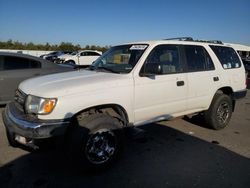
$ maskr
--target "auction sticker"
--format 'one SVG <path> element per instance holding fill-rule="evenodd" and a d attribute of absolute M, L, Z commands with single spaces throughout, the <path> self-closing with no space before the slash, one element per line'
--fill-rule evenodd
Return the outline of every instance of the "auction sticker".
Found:
<path fill-rule="evenodd" d="M 146 49 L 148 45 L 132 45 L 130 48 L 130 50 L 145 50 Z"/>

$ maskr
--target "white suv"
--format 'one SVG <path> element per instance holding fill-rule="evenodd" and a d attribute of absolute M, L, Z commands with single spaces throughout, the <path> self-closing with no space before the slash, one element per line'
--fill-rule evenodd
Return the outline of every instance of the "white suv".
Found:
<path fill-rule="evenodd" d="M 66 139 L 72 156 L 90 167 L 97 168 L 104 167 L 112 162 L 119 152 L 124 127 L 142 125 L 153 122 L 170 119 L 179 116 L 195 113 L 203 114 L 208 125 L 212 128 L 218 130 L 227 126 L 235 106 L 236 99 L 244 97 L 247 91 L 244 67 L 238 55 L 233 48 L 224 45 L 217 42 L 181 41 L 175 40 L 161 40 L 132 43 L 112 47 L 87 69 L 29 79 L 21 83 L 16 93 L 16 100 L 8 105 L 3 114 L 3 118 L 10 144 L 14 146 L 21 144 L 37 148 L 37 140 L 63 135 Z"/>
<path fill-rule="evenodd" d="M 74 52 L 71 54 L 65 54 L 61 56 L 59 56 L 57 61 L 59 61 L 59 63 L 65 63 L 81 65 L 87 66 L 85 65 L 91 65 L 98 57 L 102 55 L 102 52 L 95 50 L 82 50 L 84 51 Z"/>

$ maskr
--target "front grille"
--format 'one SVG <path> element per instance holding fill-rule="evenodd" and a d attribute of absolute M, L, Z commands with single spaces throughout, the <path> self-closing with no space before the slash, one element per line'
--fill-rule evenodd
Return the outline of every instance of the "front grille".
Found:
<path fill-rule="evenodd" d="M 14 99 L 16 103 L 16 106 L 22 111 L 24 111 L 25 101 L 27 95 L 25 93 L 18 89 L 19 90 L 16 90 Z"/>

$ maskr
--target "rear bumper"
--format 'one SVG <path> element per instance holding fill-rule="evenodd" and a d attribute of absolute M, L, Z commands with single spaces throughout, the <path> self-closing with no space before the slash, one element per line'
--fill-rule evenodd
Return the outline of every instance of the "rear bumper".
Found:
<path fill-rule="evenodd" d="M 235 100 L 240 99 L 245 97 L 247 93 L 247 89 L 245 89 L 243 90 L 234 92 L 233 95 L 233 99 Z"/>
<path fill-rule="evenodd" d="M 29 139 L 38 139 L 49 138 L 57 136 L 60 136 L 65 134 L 66 130 L 70 123 L 69 119 L 63 120 L 41 120 L 34 118 L 32 118 L 20 112 L 13 103 L 9 103 L 4 110 L 2 115 L 4 124 L 8 133 L 12 134 L 13 135 L 17 135 L 22 136 Z"/>

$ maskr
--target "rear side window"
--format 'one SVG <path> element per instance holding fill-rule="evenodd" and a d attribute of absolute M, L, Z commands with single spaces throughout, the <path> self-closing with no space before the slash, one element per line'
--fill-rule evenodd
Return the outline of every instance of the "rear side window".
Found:
<path fill-rule="evenodd" d="M 88 56 L 99 56 L 101 55 L 95 52 L 88 52 Z"/>
<path fill-rule="evenodd" d="M 238 68 L 241 67 L 241 63 L 239 58 L 236 52 L 233 48 L 228 47 L 216 46 L 210 45 L 211 48 L 216 55 L 220 62 L 223 68 L 226 69 Z"/>
<path fill-rule="evenodd" d="M 95 52 L 83 52 L 82 51 L 81 56 L 99 56 L 101 55 Z"/>
<path fill-rule="evenodd" d="M 41 67 L 41 63 L 37 61 L 25 58 L 16 57 L 10 56 L 5 56 L 4 58 L 3 65 L 3 69 L 5 70 L 9 70 L 24 69 L 39 68 Z"/>
<path fill-rule="evenodd" d="M 211 58 L 207 52 L 204 47 L 200 46 L 190 45 L 185 45 L 184 47 L 185 51 L 187 64 L 188 72 L 204 71 L 213 70 L 215 69 L 212 61 Z"/>

